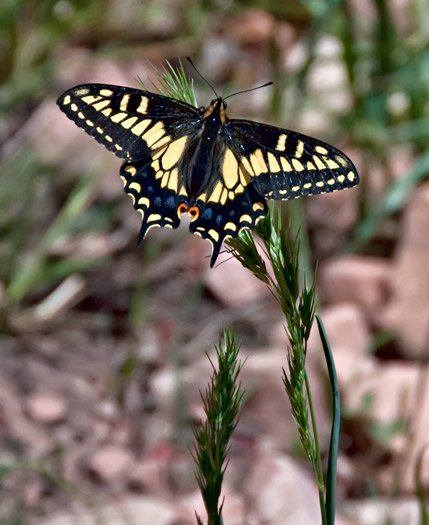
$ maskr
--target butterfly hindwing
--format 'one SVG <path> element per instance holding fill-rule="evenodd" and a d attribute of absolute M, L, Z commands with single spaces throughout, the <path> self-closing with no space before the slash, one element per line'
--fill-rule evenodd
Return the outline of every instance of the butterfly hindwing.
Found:
<path fill-rule="evenodd" d="M 140 212 L 142 216 L 142 223 L 139 238 L 139 244 L 142 241 L 149 229 L 155 226 L 176 228 L 180 225 L 180 220 L 177 211 L 177 201 L 178 197 L 177 192 L 169 188 L 167 184 L 163 185 L 163 178 L 156 178 L 156 173 L 150 161 L 143 160 L 141 161 L 125 163 L 121 168 L 120 172 L 124 182 L 124 189 L 126 193 L 132 196 L 134 208 Z"/>
<path fill-rule="evenodd" d="M 228 238 L 235 238 L 244 229 L 253 229 L 258 221 L 267 215 L 268 207 L 265 199 L 260 197 L 256 191 L 250 186 L 246 192 L 234 193 L 230 190 L 225 202 L 220 199 L 216 201 L 210 196 L 207 203 L 198 202 L 200 209 L 199 217 L 190 223 L 190 231 L 210 241 L 213 249 L 211 256 L 210 266 L 213 267 L 222 245 L 223 241 Z"/>
<path fill-rule="evenodd" d="M 358 175 L 353 164 L 344 153 L 325 143 L 299 133 L 249 121 L 237 120 L 231 120 L 226 125 L 233 138 L 232 148 L 241 165 L 245 171 L 255 189 L 267 199 L 282 200 L 287 200 L 308 195 L 326 193 L 355 186 L 359 181 Z"/>
<path fill-rule="evenodd" d="M 201 116 L 198 110 L 187 104 L 156 94 L 132 88 L 100 84 L 86 84 L 71 89 L 66 92 L 58 99 L 57 103 L 62 111 L 81 128 L 119 157 L 128 160 L 139 160 L 156 150 L 174 140 L 189 133 L 193 126 L 201 120 Z"/>

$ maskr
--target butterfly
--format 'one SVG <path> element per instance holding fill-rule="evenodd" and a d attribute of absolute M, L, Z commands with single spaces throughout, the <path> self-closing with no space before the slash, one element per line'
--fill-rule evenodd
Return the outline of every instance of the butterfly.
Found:
<path fill-rule="evenodd" d="M 191 217 L 190 232 L 210 241 L 212 245 L 210 267 L 214 265 L 224 240 L 236 237 L 242 229 L 252 229 L 268 212 L 267 199 L 287 200 L 308 195 L 331 192 L 355 186 L 359 181 L 358 173 L 350 159 L 336 148 L 318 140 L 293 131 L 247 120 L 229 119 L 226 114 L 227 103 L 220 97 L 215 98 L 207 108 L 196 108 L 186 103 L 158 94 L 133 88 L 101 84 L 85 84 L 72 88 L 59 97 L 57 103 L 66 116 L 108 149 L 125 161 L 120 169 L 125 191 L 133 198 L 134 208 L 141 212 L 142 222 L 139 238 L 139 245 L 150 229 L 155 226 L 177 228 L 183 215 L 187 213 Z"/>

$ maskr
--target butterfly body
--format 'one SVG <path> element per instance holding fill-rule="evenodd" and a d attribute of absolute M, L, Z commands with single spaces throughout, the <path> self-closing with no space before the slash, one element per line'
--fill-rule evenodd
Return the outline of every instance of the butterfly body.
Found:
<path fill-rule="evenodd" d="M 225 120 L 224 108 L 225 104 L 221 98 L 212 103 L 208 109 L 201 114 L 201 120 L 198 124 L 194 124 L 194 136 L 189 139 L 184 151 L 181 173 L 182 172 L 187 195 L 192 199 L 198 199 L 199 195 L 205 193 L 210 193 L 216 181 L 216 175 L 218 172 L 218 163 L 220 158 L 222 158 L 224 146 L 226 139 L 223 127 Z"/>
<path fill-rule="evenodd" d="M 320 141 L 292 131 L 244 120 L 227 119 L 226 104 L 222 98 L 217 98 L 205 109 L 197 109 L 190 105 L 159 95 L 137 89 L 98 84 L 88 84 L 73 88 L 62 95 L 57 103 L 70 119 L 119 157 L 126 160 L 120 171 L 125 191 L 133 197 L 134 206 L 142 215 L 140 242 L 153 226 L 177 228 L 183 214 L 187 213 L 191 216 L 190 231 L 210 241 L 213 247 L 210 265 L 214 265 L 223 241 L 229 237 L 236 237 L 242 229 L 253 228 L 267 212 L 267 199 L 286 200 L 307 195 L 330 192 L 356 185 L 359 179 L 352 162 L 339 150 Z"/>

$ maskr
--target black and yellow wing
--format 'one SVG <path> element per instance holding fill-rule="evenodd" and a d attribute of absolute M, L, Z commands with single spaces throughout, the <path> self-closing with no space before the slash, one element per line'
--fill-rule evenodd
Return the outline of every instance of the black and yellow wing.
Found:
<path fill-rule="evenodd" d="M 88 84 L 75 87 L 65 92 L 57 101 L 60 108 L 66 115 L 87 133 L 119 157 L 129 161 L 142 159 L 175 140 L 188 134 L 202 119 L 201 113 L 195 108 L 189 105 L 158 94 L 127 87 L 99 84 Z"/>
<path fill-rule="evenodd" d="M 230 189 L 224 199 L 218 197 L 218 192 L 210 194 L 206 202 L 196 201 L 200 211 L 198 218 L 192 221 L 190 225 L 190 231 L 210 241 L 212 245 L 212 250 L 210 266 L 213 267 L 224 240 L 230 238 L 235 238 L 244 229 L 254 229 L 258 220 L 266 216 L 268 209 L 266 200 L 251 185 L 247 185 L 246 190 L 235 193 Z"/>
<path fill-rule="evenodd" d="M 156 226 L 176 228 L 180 222 L 177 209 L 179 199 L 186 195 L 179 168 L 189 136 L 196 132 L 203 117 L 197 109 L 185 103 L 160 95 L 132 88 L 101 84 L 87 84 L 72 88 L 59 97 L 57 103 L 62 111 L 82 129 L 119 157 L 127 161 L 121 168 L 120 173 L 124 183 L 124 190 L 133 198 L 134 207 L 142 214 L 142 223 L 139 240 L 139 244 L 150 228 Z"/>
<path fill-rule="evenodd" d="M 223 241 L 230 237 L 235 238 L 242 229 L 253 229 L 258 221 L 267 215 L 268 209 L 266 199 L 279 200 L 287 200 L 308 195 L 332 192 L 355 186 L 359 181 L 357 171 L 350 159 L 338 149 L 323 142 L 296 132 L 254 122 L 241 120 L 229 120 L 224 123 L 223 136 L 223 149 L 215 168 L 216 174 L 213 186 L 204 203 L 200 204 L 201 212 L 197 220 L 193 221 L 190 226 L 191 231 L 209 240 L 213 247 L 211 266 L 213 266 Z"/>
<path fill-rule="evenodd" d="M 343 153 L 334 147 L 321 141 L 296 132 L 250 121 L 240 120 L 231 120 L 225 125 L 233 138 L 230 142 L 230 146 L 247 176 L 249 182 L 257 191 L 267 199 L 280 200 L 287 200 L 304 196 L 332 192 L 355 186 L 359 181 L 357 171 L 351 160 Z"/>

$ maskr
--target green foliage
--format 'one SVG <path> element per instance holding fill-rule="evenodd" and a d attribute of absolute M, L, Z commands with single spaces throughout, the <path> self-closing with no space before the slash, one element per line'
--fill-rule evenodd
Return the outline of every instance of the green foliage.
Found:
<path fill-rule="evenodd" d="M 201 394 L 206 420 L 199 426 L 194 426 L 194 434 L 196 442 L 193 455 L 197 468 L 196 478 L 207 510 L 209 525 L 222 525 L 222 512 L 223 502 L 219 503 L 223 479 L 226 467 L 226 458 L 229 448 L 229 441 L 237 423 L 243 395 L 237 380 L 242 364 L 238 359 L 239 347 L 231 330 L 225 329 L 224 334 L 224 340 L 216 347 L 217 361 L 217 369 L 210 359 L 213 370 L 210 382 L 204 393 Z M 202 523 L 198 516 L 198 523 Z"/>
<path fill-rule="evenodd" d="M 10 283 L 7 292 L 8 301 L 13 304 L 19 301 L 28 293 L 42 284 L 52 281 L 57 281 L 71 274 L 94 266 L 94 261 L 82 261 L 69 259 L 50 264 L 47 260 L 49 249 L 53 242 L 70 230 L 86 208 L 98 181 L 99 180 L 92 174 L 81 179 L 69 196 L 61 211 L 27 260 L 17 263 L 18 259 L 15 253 L 14 263 L 11 267 Z"/>
<path fill-rule="evenodd" d="M 184 70 L 182 62 L 179 59 L 179 65 L 176 69 L 170 62 L 166 61 L 167 66 L 160 70 L 151 65 L 156 79 L 151 80 L 151 90 L 139 77 L 139 82 L 144 90 L 149 90 L 156 91 L 160 94 L 189 104 L 198 107 L 194 89 L 194 83 L 192 78 L 188 77 Z"/>
<path fill-rule="evenodd" d="M 420 520 L 420 525 L 429 525 L 429 509 L 427 491 L 425 487 L 425 484 L 422 473 L 423 469 L 423 463 L 427 454 L 428 448 L 424 447 L 419 453 L 416 463 L 414 475 L 414 479 L 416 488 L 416 492 L 419 504 Z"/>
<path fill-rule="evenodd" d="M 335 504 L 337 459 L 338 455 L 340 427 L 341 419 L 339 390 L 335 366 L 331 349 L 321 318 L 316 316 L 319 333 L 322 344 L 327 365 L 330 382 L 332 399 L 332 422 L 331 431 L 327 473 L 326 478 L 326 499 L 325 497 L 327 524 L 335 523 Z"/>

